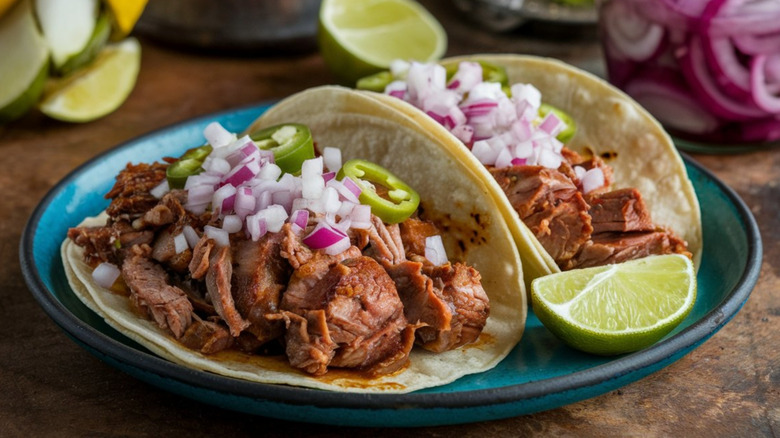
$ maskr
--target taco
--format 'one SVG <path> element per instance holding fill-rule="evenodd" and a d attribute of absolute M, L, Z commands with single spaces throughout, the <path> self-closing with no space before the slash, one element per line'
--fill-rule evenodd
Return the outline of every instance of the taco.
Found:
<path fill-rule="evenodd" d="M 480 55 L 442 60 L 441 64 L 394 63 L 393 69 L 362 80 L 357 84 L 366 94 L 404 112 L 431 132 L 439 134 L 464 163 L 482 169 L 494 195 L 509 200 L 511 208 L 499 202 L 520 250 L 526 284 L 537 277 L 569 269 L 616 263 L 652 254 L 683 253 L 691 257 L 698 268 L 702 249 L 701 218 L 697 199 L 683 162 L 670 138 L 657 121 L 628 96 L 597 77 L 556 60 L 529 56 L 507 55 Z"/>
<path fill-rule="evenodd" d="M 238 137 L 213 123 L 203 131 L 208 143 L 161 162 L 129 164 L 118 174 L 106 211 L 71 229 L 61 248 L 65 269 L 75 295 L 117 330 L 161 357 L 186 366 L 249 381 L 353 392 L 405 392 L 446 384 L 464 375 L 488 370 L 502 360 L 522 337 L 526 314 L 526 298 L 519 255 L 507 226 L 481 177 L 421 127 L 411 128 L 409 117 L 359 92 L 343 88 L 325 87 L 306 91 L 277 103 Z"/>

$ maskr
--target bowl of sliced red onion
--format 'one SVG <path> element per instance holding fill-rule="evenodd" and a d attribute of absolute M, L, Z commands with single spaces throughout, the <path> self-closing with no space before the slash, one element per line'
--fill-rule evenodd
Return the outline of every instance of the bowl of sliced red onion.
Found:
<path fill-rule="evenodd" d="M 675 143 L 682 149 L 695 152 L 739 152 L 767 146 L 780 145 L 780 0 L 604 0 L 599 3 L 599 26 L 609 81 L 623 90 L 651 112 L 675 138 Z"/>

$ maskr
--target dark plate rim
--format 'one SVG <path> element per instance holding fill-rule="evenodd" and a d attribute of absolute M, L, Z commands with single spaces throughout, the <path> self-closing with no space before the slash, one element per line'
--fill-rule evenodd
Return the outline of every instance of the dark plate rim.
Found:
<path fill-rule="evenodd" d="M 332 408 L 359 409 L 398 409 L 469 408 L 518 402 L 571 391 L 586 389 L 646 369 L 670 359 L 680 352 L 686 352 L 709 337 L 729 321 L 745 303 L 758 280 L 762 256 L 762 243 L 757 223 L 747 206 L 737 193 L 700 164 L 682 152 L 683 159 L 712 181 L 733 204 L 745 228 L 748 242 L 747 264 L 738 282 L 721 304 L 697 321 L 677 334 L 646 349 L 588 369 L 553 378 L 495 388 L 445 393 L 425 393 L 415 392 L 403 394 L 343 393 L 280 385 L 249 382 L 188 368 L 165 360 L 117 341 L 80 320 L 55 298 L 43 282 L 34 261 L 33 244 L 39 221 L 55 197 L 83 171 L 108 155 L 155 137 L 161 133 L 245 110 L 262 109 L 274 103 L 269 101 L 205 115 L 160 128 L 108 149 L 76 168 L 50 189 L 32 213 L 24 229 L 20 242 L 20 260 L 22 272 L 29 289 L 47 315 L 65 331 L 82 343 L 123 364 L 195 387 L 246 398 L 288 404 Z"/>

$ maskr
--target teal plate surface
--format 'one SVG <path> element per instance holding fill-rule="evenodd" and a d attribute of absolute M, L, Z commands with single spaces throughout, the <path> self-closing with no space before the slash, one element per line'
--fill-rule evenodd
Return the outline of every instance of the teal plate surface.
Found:
<path fill-rule="evenodd" d="M 523 339 L 505 360 L 492 370 L 462 378 L 448 385 L 406 394 L 365 394 L 339 393 L 293 387 L 246 382 L 180 366 L 157 357 L 110 328 L 75 297 L 64 274 L 59 249 L 69 227 L 105 209 L 108 203 L 103 195 L 112 187 L 115 175 L 129 162 L 151 162 L 165 155 L 174 156 L 202 143 L 202 130 L 210 121 L 219 121 L 229 130 L 239 133 L 272 104 L 263 104 L 197 118 L 144 136 L 107 151 L 73 171 L 47 194 L 30 218 L 21 241 L 20 258 L 27 285 L 46 313 L 76 342 L 97 357 L 135 377 L 170 392 L 231 410 L 294 421 L 361 426 L 419 426 L 462 423 L 504 418 L 551 409 L 609 392 L 664 368 L 700 345 L 729 321 L 744 304 L 758 279 L 762 250 L 758 228 L 748 208 L 736 194 L 701 166 L 686 158 L 687 168 L 703 209 L 704 252 L 698 278 L 698 297 L 695 307 L 683 323 L 659 343 L 638 353 L 614 357 L 598 357 L 573 350 L 554 338 L 530 310 Z"/>

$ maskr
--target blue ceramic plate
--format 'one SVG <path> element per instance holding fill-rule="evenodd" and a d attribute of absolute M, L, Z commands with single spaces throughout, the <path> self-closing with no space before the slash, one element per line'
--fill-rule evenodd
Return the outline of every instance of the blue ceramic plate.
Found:
<path fill-rule="evenodd" d="M 615 357 L 601 357 L 580 353 L 560 343 L 530 311 L 524 338 L 508 357 L 493 370 L 463 378 L 451 384 L 407 394 L 351 394 L 247 382 L 187 368 L 157 357 L 107 326 L 102 319 L 84 306 L 74 295 L 67 282 L 58 250 L 68 228 L 79 223 L 84 217 L 98 213 L 108 205 L 103 195 L 112 187 L 115 175 L 129 162 L 151 162 L 165 155 L 176 156 L 201 143 L 203 128 L 211 121 L 220 121 L 228 130 L 240 132 L 271 105 L 263 104 L 191 120 L 141 137 L 108 151 L 79 167 L 51 190 L 35 210 L 25 230 L 20 247 L 21 264 L 29 288 L 46 313 L 80 345 L 99 358 L 137 378 L 177 394 L 233 410 L 287 420 L 361 426 L 416 426 L 463 423 L 503 418 L 546 410 L 603 394 L 644 377 L 676 361 L 709 338 L 735 315 L 752 291 L 759 274 L 762 249 L 756 221 L 736 194 L 698 164 L 685 160 L 703 209 L 704 255 L 698 276 L 699 298 L 687 319 L 660 343 L 634 354 Z"/>

